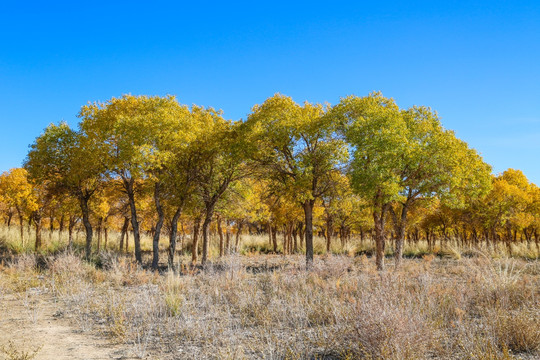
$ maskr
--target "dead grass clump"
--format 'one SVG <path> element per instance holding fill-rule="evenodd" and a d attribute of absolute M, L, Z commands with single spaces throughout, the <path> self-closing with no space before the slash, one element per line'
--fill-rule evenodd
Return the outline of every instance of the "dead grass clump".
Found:
<path fill-rule="evenodd" d="M 347 307 L 341 312 L 337 322 L 338 335 L 336 341 L 339 346 L 338 349 L 345 350 L 348 355 L 357 358 L 367 356 L 373 358 L 424 358 L 430 345 L 434 340 L 433 327 L 430 323 L 429 315 L 423 312 L 421 307 L 408 295 L 400 285 L 388 280 L 375 285 L 370 289 L 362 293 L 353 306 Z"/>
<path fill-rule="evenodd" d="M 540 312 L 536 309 L 522 309 L 524 310 L 505 312 L 507 311 L 501 311 L 491 314 L 489 318 L 498 344 L 502 349 L 506 348 L 515 353 L 532 353 L 540 349 Z"/>
<path fill-rule="evenodd" d="M 0 345 L 0 354 L 7 360 L 30 360 L 35 358 L 41 349 L 43 345 L 29 349 L 21 348 L 21 346 L 17 346 L 13 341 L 9 341 L 6 345 Z"/>
<path fill-rule="evenodd" d="M 1 270 L 2 283 L 36 281 L 35 286 L 51 286 L 70 318 L 83 330 L 98 330 L 115 341 L 130 344 L 134 356 L 170 359 L 182 358 L 349 359 L 414 359 L 437 358 L 482 359 L 512 359 L 515 352 L 526 358 L 540 357 L 539 323 L 540 273 L 536 264 L 521 260 L 502 258 L 494 260 L 486 256 L 456 259 L 430 256 L 404 260 L 401 269 L 377 272 L 372 260 L 365 256 L 355 257 L 326 255 L 317 257 L 312 270 L 306 271 L 302 255 L 226 256 L 203 269 L 186 265 L 162 275 L 142 269 L 129 259 L 121 256 L 109 256 L 100 270 L 68 253 L 51 258 L 46 268 L 37 271 L 33 258 L 23 258 Z M 18 287 L 27 290 L 32 282 Z"/>

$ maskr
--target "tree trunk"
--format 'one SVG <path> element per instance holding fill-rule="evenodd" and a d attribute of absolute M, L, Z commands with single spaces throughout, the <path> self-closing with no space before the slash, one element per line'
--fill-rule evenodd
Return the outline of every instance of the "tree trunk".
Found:
<path fill-rule="evenodd" d="M 327 217 L 326 236 L 327 243 L 326 245 L 326 249 L 327 253 L 330 253 L 331 249 L 331 245 L 332 227 L 332 219 L 329 214 Z"/>
<path fill-rule="evenodd" d="M 211 221 L 213 216 L 214 206 L 216 204 L 210 204 L 208 205 L 207 205 L 205 218 L 203 224 L 202 232 L 203 236 L 203 245 L 201 263 L 204 267 L 208 259 L 209 237 L 209 229 Z"/>
<path fill-rule="evenodd" d="M 89 196 L 82 194 L 79 197 L 79 199 L 83 222 L 85 229 L 86 233 L 85 254 L 86 259 L 89 260 L 91 255 L 91 249 L 92 239 L 93 233 L 92 226 L 89 219 L 90 213 L 88 204 L 89 200 Z"/>
<path fill-rule="evenodd" d="M 226 246 L 225 244 L 226 250 L 226 254 L 230 254 L 230 222 L 228 219 L 226 222 Z"/>
<path fill-rule="evenodd" d="M 164 220 L 164 212 L 160 200 L 160 184 L 156 182 L 154 189 L 154 200 L 156 209 L 158 216 L 158 220 L 155 227 L 155 231 L 153 237 L 153 254 L 152 269 L 157 270 L 159 262 L 159 243 L 161 231 Z"/>
<path fill-rule="evenodd" d="M 274 253 L 278 254 L 277 253 L 277 245 L 278 247 L 277 240 L 277 231 L 275 226 L 272 226 L 271 229 L 272 234 L 270 235 L 272 236 L 273 248 Z"/>
<path fill-rule="evenodd" d="M 241 221 L 239 221 L 238 224 L 236 236 L 235 247 L 235 252 L 238 252 L 239 246 L 240 238 L 244 223 Z"/>
<path fill-rule="evenodd" d="M 289 224 L 286 228 L 287 234 L 287 244 L 289 248 L 288 248 L 287 252 L 290 254 L 292 254 L 292 248 L 293 250 L 292 241 L 292 230 L 293 224 Z"/>
<path fill-rule="evenodd" d="M 194 222 L 193 232 L 192 253 L 192 262 L 194 265 L 197 261 L 198 257 L 198 249 L 199 231 L 201 218 L 197 217 Z"/>
<path fill-rule="evenodd" d="M 224 240 L 222 228 L 221 224 L 222 222 L 221 216 L 218 215 L 217 218 L 217 227 L 219 238 L 219 257 L 222 257 L 224 254 Z"/>
<path fill-rule="evenodd" d="M 77 221 L 75 216 L 71 216 L 69 217 L 68 228 L 68 249 L 71 251 L 73 247 L 73 229 Z"/>
<path fill-rule="evenodd" d="M 13 215 L 13 212 L 10 211 L 8 214 L 8 215 L 7 219 L 6 224 L 8 228 L 9 231 L 10 227 L 10 226 Z"/>
<path fill-rule="evenodd" d="M 505 237 L 505 241 L 507 249 L 507 251 L 510 257 L 513 255 L 512 250 L 512 244 L 511 246 L 512 238 L 512 233 L 510 225 L 507 225 L 507 233 Z"/>
<path fill-rule="evenodd" d="M 97 233 L 98 231 L 97 248 L 97 253 L 99 253 L 101 244 L 102 234 L 102 223 L 103 219 L 101 218 L 99 218 L 98 220 Z"/>
<path fill-rule="evenodd" d="M 305 236 L 305 228 L 303 223 L 301 221 L 298 225 L 299 236 L 300 246 L 300 247 L 304 246 Z"/>
<path fill-rule="evenodd" d="M 128 253 L 129 251 L 129 237 L 130 233 L 129 229 L 126 233 L 125 244 L 125 253 Z"/>
<path fill-rule="evenodd" d="M 308 269 L 312 267 L 314 255 L 313 250 L 313 210 L 314 200 L 306 200 L 304 203 L 305 225 L 305 230 L 306 252 L 306 266 Z"/>
<path fill-rule="evenodd" d="M 178 207 L 175 212 L 171 221 L 170 226 L 171 230 L 169 236 L 168 262 L 168 267 L 174 270 L 174 258 L 176 251 L 176 245 L 177 235 L 178 223 L 181 213 L 181 207 Z"/>
<path fill-rule="evenodd" d="M 49 240 L 53 239 L 52 238 L 53 233 L 54 229 L 54 215 L 50 214 L 52 215 L 49 217 L 50 222 L 49 225 Z"/>
<path fill-rule="evenodd" d="M 396 231 L 395 252 L 394 256 L 395 258 L 395 271 L 399 268 L 402 262 L 405 233 L 407 223 L 407 219 L 409 203 L 408 202 L 403 205 L 400 218 L 397 222 L 396 227 Z"/>
<path fill-rule="evenodd" d="M 64 231 L 65 216 L 66 215 L 62 214 L 59 220 L 59 231 L 60 233 Z"/>
<path fill-rule="evenodd" d="M 37 210 L 33 216 L 33 217 L 35 225 L 35 232 L 36 230 L 35 239 L 35 250 L 36 252 L 41 248 L 42 244 L 42 233 L 41 235 L 42 221 L 41 216 Z"/>
<path fill-rule="evenodd" d="M 297 228 L 295 227 L 294 226 L 292 230 L 293 244 L 293 252 L 296 253 L 298 252 L 298 243 L 297 239 L 298 235 Z"/>
<path fill-rule="evenodd" d="M 134 181 L 131 177 L 131 179 L 124 178 L 123 181 L 124 187 L 128 196 L 128 200 L 130 208 L 131 216 L 131 222 L 133 231 L 135 252 L 135 257 L 138 264 L 142 266 L 142 257 L 140 243 L 140 234 L 139 225 L 136 207 L 135 201 L 134 186 Z"/>
<path fill-rule="evenodd" d="M 385 221 L 385 217 L 387 206 L 382 206 L 381 211 L 374 211 L 373 214 L 375 231 L 376 253 L 376 266 L 378 271 L 384 271 L 384 259 L 385 237 L 384 229 Z"/>
<path fill-rule="evenodd" d="M 108 233 L 107 218 L 105 218 L 104 223 L 104 250 L 107 250 L 108 238 Z"/>
<path fill-rule="evenodd" d="M 287 231 L 287 227 L 285 224 L 283 227 L 283 255 L 287 255 L 288 253 L 288 240 Z"/>
<path fill-rule="evenodd" d="M 22 212 L 18 206 L 16 208 L 18 214 L 20 227 L 20 231 L 21 243 L 24 244 L 24 219 L 22 215 Z"/>
<path fill-rule="evenodd" d="M 121 230 L 121 235 L 120 239 L 119 250 L 122 251 L 124 250 L 124 239 L 126 238 L 129 225 L 129 219 L 128 217 L 124 217 L 124 221 Z"/>
<path fill-rule="evenodd" d="M 268 237 L 268 245 L 271 246 L 272 246 L 272 227 L 270 222 L 269 221 L 267 225 Z"/>

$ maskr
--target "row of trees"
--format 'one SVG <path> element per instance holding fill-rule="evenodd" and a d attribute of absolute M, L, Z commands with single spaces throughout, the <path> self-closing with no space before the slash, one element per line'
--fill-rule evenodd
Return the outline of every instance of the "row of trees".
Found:
<path fill-rule="evenodd" d="M 538 244 L 539 190 L 518 171 L 510 170 L 497 177 L 492 177 L 490 166 L 452 132 L 443 128 L 436 113 L 426 107 L 399 108 L 392 99 L 373 93 L 365 97 L 346 97 L 333 107 L 307 103 L 297 104 L 291 98 L 278 94 L 255 106 L 245 121 L 226 121 L 220 112 L 210 108 L 180 105 L 175 97 L 126 96 L 83 106 L 79 115 L 81 120 L 76 130 L 63 123 L 48 126 L 32 145 L 23 169 L 15 169 L 2 175 L 0 183 L 0 201 L 8 226 L 15 214 L 22 228 L 25 215 L 36 225 L 36 247 L 40 246 L 40 230 L 43 218 L 49 217 L 49 226 L 63 228 L 66 220 L 70 235 L 78 219 L 82 220 L 86 234 L 86 257 L 90 256 L 94 227 L 98 228 L 98 243 L 103 229 L 115 218 L 123 241 L 129 225 L 133 232 L 136 261 L 142 262 L 140 243 L 141 224 L 151 231 L 153 238 L 153 268 L 158 266 L 160 237 L 164 228 L 169 238 L 168 262 L 173 265 L 179 224 L 191 224 L 194 229 L 192 257 L 197 262 L 198 232 L 202 234 L 202 264 L 207 263 L 211 224 L 215 223 L 220 239 L 220 255 L 224 253 L 233 226 L 238 235 L 245 224 L 257 232 L 267 232 L 277 252 L 276 232 L 284 233 L 283 252 L 292 252 L 305 245 L 307 266 L 312 263 L 314 228 L 326 236 L 328 249 L 335 233 L 344 241 L 352 234 L 374 234 L 377 269 L 384 269 L 384 247 L 390 233 L 394 242 L 396 265 L 400 264 L 405 239 L 418 240 L 422 233 L 429 242 L 435 238 L 459 237 L 463 242 L 514 242 L 523 237 Z"/>

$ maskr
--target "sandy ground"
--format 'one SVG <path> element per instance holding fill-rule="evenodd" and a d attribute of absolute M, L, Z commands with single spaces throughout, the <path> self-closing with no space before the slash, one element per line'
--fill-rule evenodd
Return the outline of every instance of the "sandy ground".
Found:
<path fill-rule="evenodd" d="M 14 344 L 19 354 L 32 352 L 39 349 L 33 360 L 50 359 L 60 360 L 65 359 L 96 359 L 133 359 L 132 355 L 128 349 L 124 346 L 112 344 L 98 334 L 79 331 L 72 325 L 49 294 L 27 292 L 23 295 L 2 293 L 0 289 L 0 346 L 8 346 L 10 341 Z M 0 359 L 9 358 L 0 350 Z"/>

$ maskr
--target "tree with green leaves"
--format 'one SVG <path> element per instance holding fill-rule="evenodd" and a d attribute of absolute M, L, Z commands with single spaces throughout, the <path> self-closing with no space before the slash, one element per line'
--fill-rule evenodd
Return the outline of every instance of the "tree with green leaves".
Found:
<path fill-rule="evenodd" d="M 309 268 L 313 261 L 313 210 L 316 200 L 329 190 L 332 173 L 340 171 L 340 167 L 347 158 L 347 148 L 345 142 L 336 135 L 336 122 L 331 118 L 325 115 L 327 109 L 323 105 L 306 103 L 302 106 L 294 102 L 291 98 L 280 94 L 276 94 L 266 100 L 263 104 L 254 106 L 248 118 L 247 123 L 253 130 L 253 143 L 256 147 L 254 158 L 263 169 L 264 173 L 271 181 L 279 183 L 291 193 L 304 210 L 305 221 L 306 263 Z"/>
<path fill-rule="evenodd" d="M 395 252 L 396 268 L 400 266 L 409 210 L 415 202 L 437 196 L 449 203 L 458 205 L 465 196 L 477 196 L 487 193 L 490 185 L 490 168 L 473 149 L 468 148 L 466 143 L 456 138 L 454 133 L 443 128 L 437 115 L 429 108 L 416 106 L 406 110 L 400 110 L 393 100 L 386 98 L 380 93 L 373 93 L 366 97 L 351 96 L 343 99 L 333 110 L 333 117 L 345 125 L 345 133 L 355 153 L 351 165 L 353 185 L 357 192 L 372 202 L 375 225 L 377 250 L 376 261 L 378 270 L 384 269 L 385 218 L 388 212 L 392 215 L 396 233 Z"/>
<path fill-rule="evenodd" d="M 120 98 L 113 98 L 105 103 L 95 103 L 84 106 L 79 115 L 82 119 L 81 128 L 84 134 L 92 141 L 100 145 L 99 158 L 106 170 L 106 174 L 112 177 L 119 177 L 130 206 L 132 228 L 134 234 L 135 256 L 138 263 L 142 264 L 139 221 L 137 214 L 136 197 L 140 188 L 156 169 L 160 167 L 167 155 L 163 150 L 162 143 L 169 143 L 173 137 L 169 137 L 175 122 L 185 114 L 186 108 L 180 105 L 174 96 L 161 97 L 157 96 L 139 96 L 125 95 Z"/>
<path fill-rule="evenodd" d="M 218 202 L 233 183 L 248 175 L 252 169 L 247 161 L 249 148 L 246 142 L 248 128 L 241 122 L 233 123 L 222 118 L 221 112 L 209 111 L 208 122 L 205 127 L 205 131 L 199 135 L 195 143 L 198 158 L 197 177 L 197 188 L 198 194 L 204 205 L 204 218 L 202 226 L 203 245 L 201 262 L 204 266 L 208 258 L 209 236 L 209 228 Z"/>
<path fill-rule="evenodd" d="M 83 133 L 72 130 L 65 122 L 58 125 L 51 124 L 45 130 L 35 141 L 32 145 L 25 162 L 25 167 L 33 181 L 37 183 L 47 183 L 49 192 L 59 194 L 66 192 L 78 200 L 86 233 L 86 258 L 90 257 L 93 232 L 92 225 L 90 221 L 90 201 L 98 189 L 102 186 L 103 180 L 102 174 L 104 170 L 101 162 L 95 160 L 99 157 L 99 146 Z"/>

